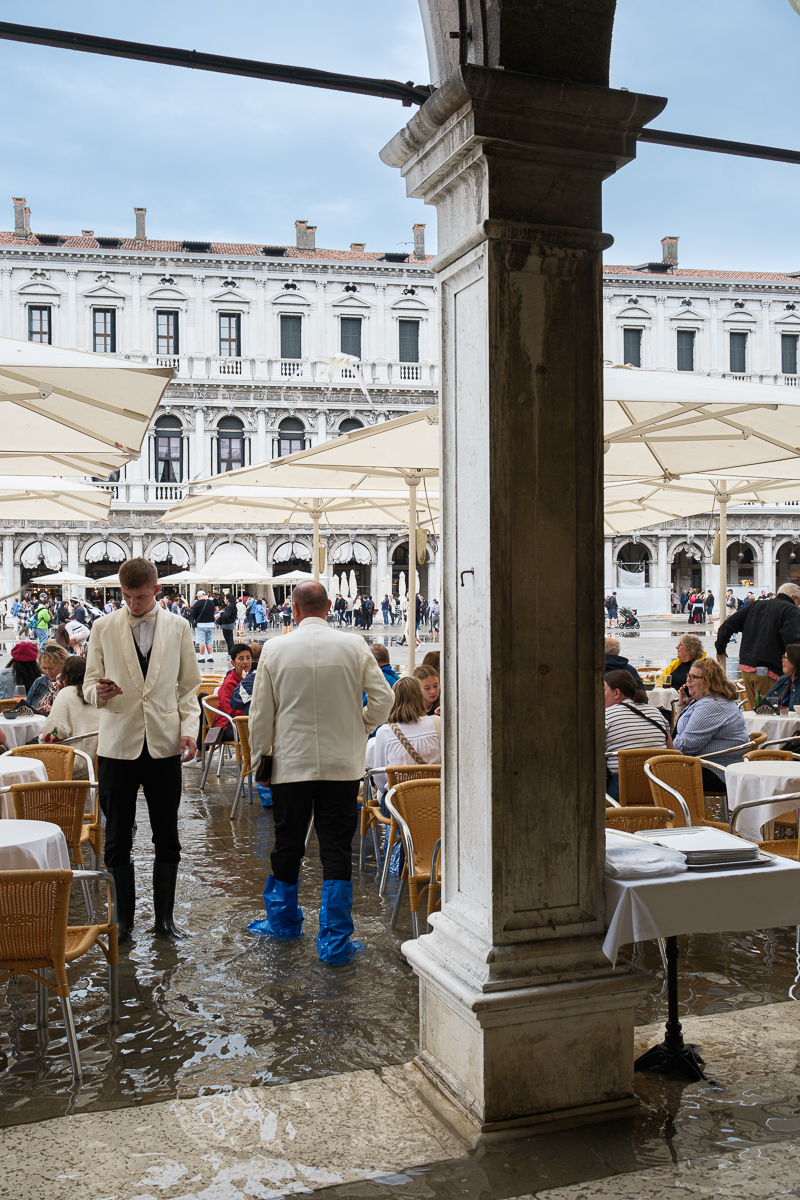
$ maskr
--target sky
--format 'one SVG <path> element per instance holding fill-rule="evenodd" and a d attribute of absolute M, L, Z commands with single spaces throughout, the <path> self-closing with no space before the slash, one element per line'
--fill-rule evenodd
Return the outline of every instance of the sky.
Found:
<path fill-rule="evenodd" d="M 366 241 L 368 251 L 397 251 L 411 242 L 414 222 L 426 222 L 427 249 L 435 251 L 435 210 L 407 197 L 400 173 L 381 164 L 377 153 L 412 114 L 397 102 L 0 41 L 0 103 L 7 117 L 0 128 L 0 228 L 12 228 L 11 196 L 26 196 L 34 231 L 65 234 L 90 229 L 102 236 L 133 236 L 135 206 L 147 207 L 147 235 L 154 238 L 293 244 L 295 219 L 317 224 L 317 245 L 336 249 Z M 670 98 L 654 126 L 678 131 L 800 149 L 797 116 L 800 93 L 800 19 L 787 0 L 618 0 L 611 73 L 611 85 Z M 124 5 L 95 0 L 37 0 L 25 7 L 0 0 L 0 19 L 355 74 L 426 82 L 428 69 L 417 0 L 311 0 L 287 6 L 284 0 L 163 0 Z M 632 265 L 660 257 L 660 238 L 677 234 L 681 266 L 770 271 L 800 271 L 799 203 L 800 167 L 641 144 L 637 159 L 605 184 L 604 229 L 616 239 L 605 261 Z"/>

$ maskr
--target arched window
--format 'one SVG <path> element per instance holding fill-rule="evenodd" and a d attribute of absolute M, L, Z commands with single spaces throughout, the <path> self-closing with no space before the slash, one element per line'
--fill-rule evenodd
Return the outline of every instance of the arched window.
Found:
<path fill-rule="evenodd" d="M 280 422 L 278 428 L 278 436 L 275 440 L 276 457 L 282 457 L 305 449 L 305 431 L 302 423 L 298 418 L 287 417 Z"/>
<path fill-rule="evenodd" d="M 354 418 L 347 418 L 340 423 L 339 430 L 340 434 L 345 434 L 365 427 L 362 422 Z"/>
<path fill-rule="evenodd" d="M 180 483 L 183 477 L 183 449 L 182 426 L 179 418 L 171 414 L 158 417 L 155 422 L 155 478 L 158 483 Z"/>
<path fill-rule="evenodd" d="M 232 471 L 244 465 L 244 424 L 239 418 L 232 416 L 225 416 L 218 422 L 218 469 L 220 473 Z"/>
<path fill-rule="evenodd" d="M 638 542 L 628 542 L 619 548 L 617 556 L 617 586 L 622 588 L 650 586 L 650 574 L 651 558 L 650 553 L 646 546 Z"/>

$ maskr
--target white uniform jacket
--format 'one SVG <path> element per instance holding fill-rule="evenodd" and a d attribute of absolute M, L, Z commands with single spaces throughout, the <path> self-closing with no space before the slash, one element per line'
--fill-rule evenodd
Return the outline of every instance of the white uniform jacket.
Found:
<path fill-rule="evenodd" d="M 363 638 L 333 630 L 323 618 L 306 617 L 293 633 L 268 641 L 262 650 L 256 673 L 249 716 L 249 733 L 253 763 L 262 755 L 274 754 L 272 783 L 318 780 L 354 780 L 364 775 L 367 734 L 386 720 L 393 702 L 393 693 Z M 362 689 L 367 695 L 367 705 L 362 707 Z"/>
<path fill-rule="evenodd" d="M 132 761 L 140 756 L 146 738 L 149 755 L 156 759 L 179 755 L 181 736 L 198 737 L 200 707 L 196 693 L 202 678 L 192 642 L 192 631 L 187 621 L 161 608 L 157 615 L 147 675 L 145 680 L 137 655 L 127 609 L 121 609 L 97 620 L 92 627 L 83 691 L 85 700 L 102 711 L 98 739 L 98 755 Z M 103 677 L 111 678 L 122 690 L 122 694 L 104 703 L 97 697 L 96 684 Z"/>

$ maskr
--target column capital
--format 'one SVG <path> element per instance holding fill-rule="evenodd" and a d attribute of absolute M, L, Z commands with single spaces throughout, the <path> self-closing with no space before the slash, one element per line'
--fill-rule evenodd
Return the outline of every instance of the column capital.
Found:
<path fill-rule="evenodd" d="M 143 277 L 143 271 L 130 271 L 130 278 L 133 282 L 140 283 Z"/>

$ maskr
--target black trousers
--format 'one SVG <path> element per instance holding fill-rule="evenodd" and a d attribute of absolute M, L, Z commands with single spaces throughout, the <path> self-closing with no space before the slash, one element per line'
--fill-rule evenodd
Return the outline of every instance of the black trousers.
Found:
<path fill-rule="evenodd" d="M 352 872 L 352 845 L 357 825 L 359 780 L 349 781 L 306 781 L 271 785 L 275 831 L 275 845 L 271 855 L 272 872 L 276 880 L 293 885 L 298 881 L 309 823 L 313 814 L 323 870 L 323 879 L 350 881 Z"/>
<path fill-rule="evenodd" d="M 141 754 L 136 760 L 122 760 L 99 756 L 99 801 L 106 820 L 105 863 L 109 869 L 130 863 L 136 810 L 136 799 L 139 787 L 143 787 L 148 809 L 156 861 L 165 864 L 179 864 L 181 847 L 178 835 L 177 817 L 181 798 L 182 776 L 179 755 L 160 759 L 152 759 L 145 744 Z"/>
<path fill-rule="evenodd" d="M 228 626 L 222 625 L 220 628 L 224 638 L 229 655 L 231 653 L 234 643 L 234 626 Z"/>

